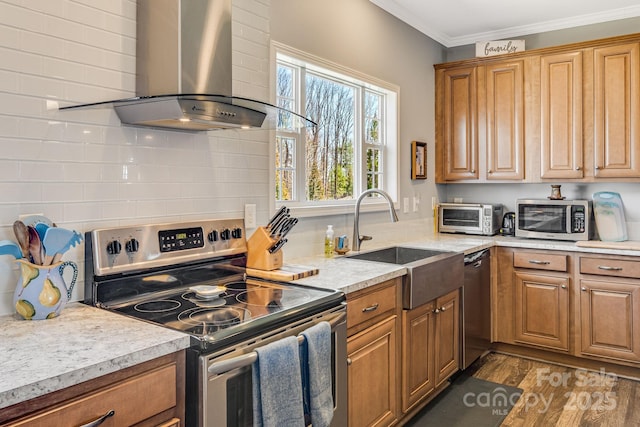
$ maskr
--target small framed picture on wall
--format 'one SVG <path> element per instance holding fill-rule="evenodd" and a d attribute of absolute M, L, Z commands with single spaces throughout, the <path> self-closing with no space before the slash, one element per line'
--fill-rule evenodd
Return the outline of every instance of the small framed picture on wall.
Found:
<path fill-rule="evenodd" d="M 411 170 L 411 179 L 427 179 L 427 171 L 426 167 L 427 161 L 426 157 L 427 155 L 427 143 L 423 142 L 416 141 L 412 141 L 411 150 L 412 165 Z"/>

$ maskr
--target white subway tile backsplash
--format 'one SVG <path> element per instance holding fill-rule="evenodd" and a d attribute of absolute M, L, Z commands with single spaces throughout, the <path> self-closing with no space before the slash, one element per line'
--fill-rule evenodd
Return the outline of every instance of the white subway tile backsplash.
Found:
<path fill-rule="evenodd" d="M 18 179 L 24 182 L 55 182 L 64 180 L 64 166 L 62 163 L 44 162 L 22 161 L 18 164 L 20 165 Z"/>
<path fill-rule="evenodd" d="M 83 201 L 83 184 L 79 183 L 51 183 L 45 182 L 41 184 L 42 190 L 41 200 L 46 203 L 55 203 L 66 202 Z"/>

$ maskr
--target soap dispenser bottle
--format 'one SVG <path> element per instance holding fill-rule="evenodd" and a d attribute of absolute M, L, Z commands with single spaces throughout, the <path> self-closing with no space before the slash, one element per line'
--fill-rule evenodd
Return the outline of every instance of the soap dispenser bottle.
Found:
<path fill-rule="evenodd" d="M 324 254 L 326 258 L 332 258 L 334 255 L 334 231 L 332 227 L 332 225 L 328 225 L 325 235 L 324 246 Z"/>

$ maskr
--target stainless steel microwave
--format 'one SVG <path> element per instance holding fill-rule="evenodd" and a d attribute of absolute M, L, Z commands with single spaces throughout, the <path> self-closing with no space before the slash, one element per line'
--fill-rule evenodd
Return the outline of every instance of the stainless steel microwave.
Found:
<path fill-rule="evenodd" d="M 441 203 L 438 207 L 438 228 L 439 232 L 450 233 L 459 233 L 479 235 L 492 235 L 496 234 L 501 226 L 503 211 L 503 205 L 499 204 L 446 203 Z"/>
<path fill-rule="evenodd" d="M 592 238 L 593 230 L 592 202 L 587 200 L 561 200 L 539 199 L 517 199 L 516 204 L 516 225 L 515 236 L 519 237 L 558 240 L 577 241 L 588 240 Z"/>

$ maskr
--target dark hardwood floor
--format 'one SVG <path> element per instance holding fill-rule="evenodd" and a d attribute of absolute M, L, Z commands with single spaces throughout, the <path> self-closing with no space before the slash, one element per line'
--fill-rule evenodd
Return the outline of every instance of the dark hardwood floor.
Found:
<path fill-rule="evenodd" d="M 473 376 L 490 381 L 523 389 L 523 394 L 503 422 L 501 426 L 612 426 L 640 426 L 640 382 L 618 377 L 603 371 L 595 372 L 577 369 L 501 354 L 492 353 L 470 366 Z"/>

